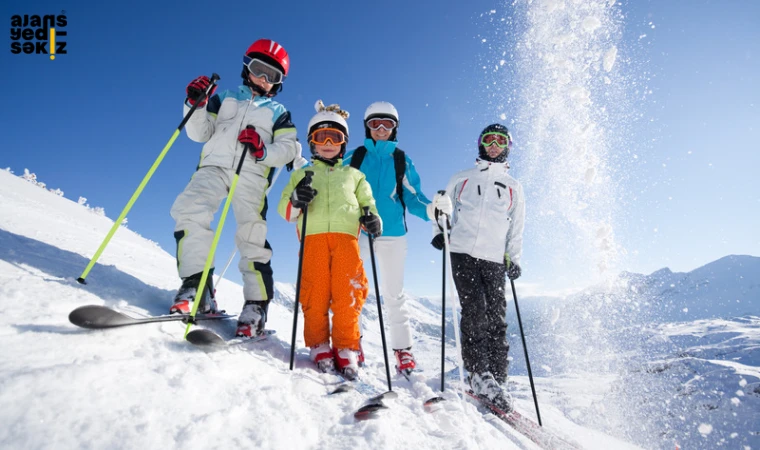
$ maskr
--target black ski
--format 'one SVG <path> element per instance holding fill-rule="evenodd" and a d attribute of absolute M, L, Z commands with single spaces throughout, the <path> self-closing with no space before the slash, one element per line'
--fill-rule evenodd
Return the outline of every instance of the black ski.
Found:
<path fill-rule="evenodd" d="M 349 382 L 342 381 L 335 389 L 334 389 L 328 393 L 328 395 L 332 395 L 349 392 L 355 389 L 353 385 Z"/>
<path fill-rule="evenodd" d="M 159 322 L 179 321 L 187 323 L 190 316 L 182 314 L 176 314 L 135 318 L 122 313 L 105 306 L 95 305 L 87 305 L 76 308 L 69 315 L 69 319 L 71 323 L 82 328 L 93 329 L 103 329 Z M 198 321 L 205 320 L 218 320 L 232 318 L 236 316 L 222 313 L 208 314 L 199 314 L 195 316 L 194 320 Z"/>
<path fill-rule="evenodd" d="M 275 330 L 266 330 L 260 335 L 251 338 L 237 337 L 227 340 L 218 334 L 208 329 L 199 328 L 190 331 L 186 337 L 187 341 L 195 345 L 210 348 L 222 348 L 231 345 L 236 345 L 266 340 L 270 336 L 276 333 Z"/>
<path fill-rule="evenodd" d="M 514 410 L 508 412 L 504 411 L 492 403 L 487 399 L 476 394 L 470 389 L 465 392 L 472 398 L 488 409 L 497 417 L 506 423 L 518 432 L 526 437 L 543 449 L 550 450 L 578 450 L 582 448 L 577 444 L 572 443 L 556 435 L 542 427 L 537 423 Z"/>
<path fill-rule="evenodd" d="M 382 411 L 389 408 L 383 402 L 383 400 L 392 399 L 396 399 L 399 395 L 393 391 L 387 391 L 383 393 L 368 399 L 363 406 L 358 409 L 354 414 L 354 418 L 357 420 L 367 420 L 379 417 Z"/>

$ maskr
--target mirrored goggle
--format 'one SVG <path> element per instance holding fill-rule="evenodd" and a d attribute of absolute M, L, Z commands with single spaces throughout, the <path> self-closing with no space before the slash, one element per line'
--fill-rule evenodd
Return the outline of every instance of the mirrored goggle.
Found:
<path fill-rule="evenodd" d="M 482 136 L 481 143 L 486 147 L 495 143 L 498 147 L 503 148 L 508 147 L 511 143 L 511 138 L 507 135 L 502 133 L 494 132 L 492 133 L 487 133 Z"/>
<path fill-rule="evenodd" d="M 282 71 L 275 67 L 259 59 L 246 56 L 243 59 L 244 64 L 255 77 L 264 77 L 269 84 L 278 84 L 282 82 L 284 77 Z"/>
<path fill-rule="evenodd" d="M 319 145 L 326 145 L 329 140 L 333 145 L 337 145 L 342 144 L 346 142 L 346 138 L 344 133 L 338 129 L 332 128 L 322 128 L 318 129 L 311 134 L 309 141 L 312 143 Z"/>
<path fill-rule="evenodd" d="M 388 118 L 373 118 L 368 121 L 367 125 L 371 130 L 375 131 L 382 127 L 387 130 L 391 130 L 396 127 L 397 124 L 395 120 Z"/>

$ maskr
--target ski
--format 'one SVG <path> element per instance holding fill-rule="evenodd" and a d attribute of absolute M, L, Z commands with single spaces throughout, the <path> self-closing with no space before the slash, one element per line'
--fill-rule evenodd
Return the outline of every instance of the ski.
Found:
<path fill-rule="evenodd" d="M 192 330 L 188 333 L 186 339 L 192 344 L 203 347 L 212 348 L 221 348 L 233 345 L 238 345 L 247 343 L 258 342 L 268 339 L 268 337 L 275 334 L 276 330 L 264 330 L 264 332 L 255 337 L 250 338 L 236 337 L 228 340 L 213 331 L 206 329 L 200 328 Z"/>
<path fill-rule="evenodd" d="M 90 329 L 103 329 L 151 323 L 175 321 L 181 321 L 187 323 L 190 318 L 190 315 L 176 314 L 144 317 L 142 318 L 135 318 L 105 306 L 95 305 L 86 305 L 74 309 L 69 315 L 69 321 L 73 324 L 80 327 Z M 232 318 L 236 316 L 222 313 L 206 314 L 198 313 L 194 318 L 195 321 L 207 320 L 218 320 Z"/>
<path fill-rule="evenodd" d="M 379 417 L 382 411 L 389 408 L 383 402 L 383 400 L 392 399 L 396 399 L 399 395 L 393 391 L 386 391 L 367 400 L 364 405 L 354 412 L 354 418 L 360 421 L 372 419 Z"/>
<path fill-rule="evenodd" d="M 338 385 L 327 394 L 331 395 L 354 391 L 356 391 L 363 395 L 373 395 L 371 400 L 375 398 L 377 392 L 376 388 L 357 377 L 355 380 L 350 380 L 344 377 L 341 373 L 336 370 L 326 372 L 319 372 L 324 373 L 337 377 L 340 380 Z"/>
<path fill-rule="evenodd" d="M 424 401 L 423 406 L 424 410 L 429 413 L 433 413 L 440 410 L 443 406 L 438 403 L 445 401 L 444 397 L 436 396 Z"/>
<path fill-rule="evenodd" d="M 441 402 L 445 401 L 445 398 L 438 396 L 426 385 L 426 379 L 419 370 L 415 369 L 410 372 L 400 370 L 396 366 L 397 373 L 401 374 L 410 384 L 410 389 L 415 395 L 418 398 L 428 395 L 430 397 L 423 401 L 423 409 L 429 413 L 434 413 L 442 408 Z M 424 384 L 426 392 L 422 392 L 414 386 L 418 382 Z M 431 391 L 434 395 L 429 395 Z"/>
<path fill-rule="evenodd" d="M 550 450 L 578 450 L 582 448 L 578 445 L 570 442 L 548 431 L 532 420 L 522 415 L 515 410 L 508 412 L 504 411 L 492 403 L 487 399 L 479 396 L 471 390 L 465 391 L 469 396 L 488 409 L 497 417 L 506 423 L 518 432 L 526 437 L 543 449 Z"/>
<path fill-rule="evenodd" d="M 333 395 L 347 392 L 351 391 L 355 389 L 353 385 L 349 382 L 343 382 L 340 383 L 337 387 L 328 393 L 328 395 Z"/>

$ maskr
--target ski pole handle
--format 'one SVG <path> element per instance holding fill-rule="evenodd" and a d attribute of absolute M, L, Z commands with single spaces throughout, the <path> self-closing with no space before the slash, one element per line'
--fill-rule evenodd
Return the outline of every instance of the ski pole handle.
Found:
<path fill-rule="evenodd" d="M 251 152 L 253 149 L 252 145 L 249 143 L 244 144 L 244 146 L 247 153 L 251 153 Z M 246 129 L 250 129 L 255 130 L 255 127 L 252 125 L 248 125 L 247 124 Z"/>
<path fill-rule="evenodd" d="M 362 209 L 364 214 L 362 215 L 365 217 L 369 217 L 370 215 L 370 207 L 368 206 L 363 206 Z M 364 227 L 364 231 L 367 232 L 368 238 L 369 236 L 370 241 L 373 240 L 374 236 L 365 228 Z"/>
<path fill-rule="evenodd" d="M 209 96 L 210 92 L 214 89 L 215 89 L 217 81 L 220 80 L 220 76 L 216 73 L 212 73 L 212 75 L 210 79 L 210 83 L 206 90 L 205 91 L 203 96 L 195 103 L 199 104 L 205 101 Z"/>
<path fill-rule="evenodd" d="M 438 221 L 439 217 L 439 214 L 442 214 L 447 217 L 447 225 L 448 223 L 448 215 L 444 213 L 441 213 L 436 207 L 435 211 L 435 215 L 436 223 L 438 224 L 440 231 L 443 231 L 443 228 Z M 445 195 L 447 191 L 443 190 L 438 190 L 437 193 L 441 195 Z"/>

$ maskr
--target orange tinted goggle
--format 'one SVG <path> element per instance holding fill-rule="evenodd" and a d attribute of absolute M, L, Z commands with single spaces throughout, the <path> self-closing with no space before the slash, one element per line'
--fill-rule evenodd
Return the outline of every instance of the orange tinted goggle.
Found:
<path fill-rule="evenodd" d="M 332 128 L 320 128 L 313 132 L 310 137 L 310 142 L 319 145 L 326 145 L 329 140 L 333 145 L 338 145 L 342 144 L 346 142 L 346 138 L 344 133 L 338 129 Z"/>

